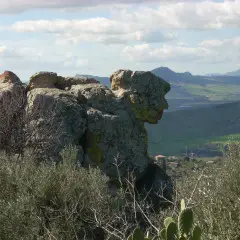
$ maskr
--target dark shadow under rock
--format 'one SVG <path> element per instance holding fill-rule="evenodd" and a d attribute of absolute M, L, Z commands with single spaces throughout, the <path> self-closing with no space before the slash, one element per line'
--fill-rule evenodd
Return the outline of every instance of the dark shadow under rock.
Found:
<path fill-rule="evenodd" d="M 153 163 L 150 163 L 142 176 L 135 184 L 137 193 L 143 198 L 147 197 L 146 198 L 146 200 L 153 206 L 153 210 L 157 212 L 161 209 L 165 208 L 171 205 L 173 193 L 173 184 L 171 178 L 157 165 Z"/>

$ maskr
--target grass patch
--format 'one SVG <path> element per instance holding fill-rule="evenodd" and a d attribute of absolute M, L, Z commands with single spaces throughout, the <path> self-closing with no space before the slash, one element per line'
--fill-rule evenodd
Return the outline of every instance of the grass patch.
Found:
<path fill-rule="evenodd" d="M 206 97 L 211 101 L 232 101 L 239 100 L 239 85 L 229 84 L 208 84 L 204 85 L 190 84 L 186 84 L 184 87 L 187 91 L 193 95 L 204 97 Z"/>

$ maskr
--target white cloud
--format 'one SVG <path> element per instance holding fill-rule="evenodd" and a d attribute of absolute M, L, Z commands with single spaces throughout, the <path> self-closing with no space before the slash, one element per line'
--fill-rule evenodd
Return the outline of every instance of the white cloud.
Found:
<path fill-rule="evenodd" d="M 6 50 L 6 46 L 0 46 L 0 54 L 3 54 Z"/>
<path fill-rule="evenodd" d="M 222 47 L 223 43 L 223 41 L 219 40 L 204 40 L 206 41 L 202 41 L 200 44 L 200 46 L 205 47 Z"/>
<path fill-rule="evenodd" d="M 60 20 L 62 19 L 54 20 L 48 20 L 26 21 L 21 21 L 17 22 L 12 25 L 11 29 L 18 32 L 46 32 L 50 33 L 73 32 L 80 32 L 92 34 L 99 34 L 103 33 L 108 34 L 108 33 L 113 34 L 122 34 L 127 33 L 132 31 L 134 26 L 132 25 L 128 25 L 125 23 L 118 22 L 114 20 L 103 18 L 92 18 L 94 19 L 82 20 Z"/>
<path fill-rule="evenodd" d="M 76 69 L 80 67 L 84 67 L 88 66 L 88 59 L 82 58 L 76 55 L 71 52 L 55 52 L 56 49 L 53 48 L 52 50 L 48 47 L 43 48 L 39 47 L 39 49 L 32 47 L 25 47 L 27 46 L 17 47 L 18 46 L 13 47 L 1 46 L 0 44 L 0 59 L 1 65 L 7 68 L 12 67 L 23 70 L 30 69 L 38 69 L 38 71 L 42 70 L 47 68 L 48 70 L 61 68 L 64 69 L 70 68 L 71 69 Z"/>
<path fill-rule="evenodd" d="M 218 29 L 226 27 L 231 27 L 240 28 L 240 0 L 234 0 L 232 1 L 217 2 L 209 1 L 198 2 L 188 1 L 176 3 L 161 4 L 158 8 L 152 8 L 143 6 L 132 12 L 128 11 L 122 11 L 120 15 L 123 20 L 130 22 L 136 22 L 144 24 L 148 26 L 158 26 L 159 28 L 188 29 Z"/>
<path fill-rule="evenodd" d="M 203 47 L 214 48 L 214 49 L 218 48 L 222 49 L 235 51 L 240 48 L 240 36 L 238 36 L 236 37 L 227 39 L 219 40 L 208 40 L 202 41 L 199 45 Z"/>
<path fill-rule="evenodd" d="M 200 42 L 197 47 L 190 47 L 185 44 L 181 43 L 177 45 L 168 45 L 164 44 L 162 47 L 155 48 L 148 44 L 137 45 L 133 46 L 128 46 L 123 49 L 123 54 L 127 57 L 133 61 L 144 62 L 153 62 L 165 60 L 168 61 L 197 61 L 213 63 L 224 62 L 234 62 L 239 61 L 240 43 L 240 36 L 232 38 L 221 40 L 208 40 Z"/>
<path fill-rule="evenodd" d="M 20 56 L 18 52 L 14 49 L 10 48 L 5 45 L 1 45 L 3 46 L 0 46 L 0 59 L 4 59 L 2 60 L 7 59 L 18 58 Z"/>
<path fill-rule="evenodd" d="M 240 28 L 240 0 L 217 2 L 206 1 L 200 2 L 178 2 L 174 4 L 169 2 L 160 4 L 159 7 L 151 8 L 144 5 L 140 5 L 133 8 L 127 6 L 118 8 L 118 11 L 113 10 L 111 17 L 99 17 L 87 19 L 83 19 L 67 20 L 68 19 L 18 21 L 7 28 L 16 32 L 31 33 L 50 33 L 55 35 L 57 44 L 67 44 L 69 43 L 76 44 L 83 41 L 90 42 L 98 42 L 106 44 L 126 44 L 130 42 L 143 43 L 152 43 L 169 41 L 177 38 L 177 36 L 171 32 L 168 33 L 164 30 L 172 31 L 175 29 L 205 29 L 236 28 Z M 69 3 L 74 4 L 78 4 L 76 0 Z M 51 4 L 46 1 L 43 1 L 42 4 Z M 57 3 L 64 5 L 63 1 Z M 3 30 L 7 26 L 2 26 Z"/>
<path fill-rule="evenodd" d="M 128 46 L 124 48 L 123 53 L 129 58 L 134 61 L 152 62 L 156 61 L 169 60 L 178 60 L 187 61 L 198 58 L 206 57 L 210 55 L 211 51 L 208 49 L 200 47 L 197 48 L 181 46 L 163 45 L 162 47 L 156 48 L 151 47 L 149 44 L 141 44 L 143 45 Z"/>
<path fill-rule="evenodd" d="M 106 44 L 122 44 L 126 43 L 130 41 L 151 42 L 159 42 L 168 41 L 176 38 L 176 34 L 171 33 L 163 34 L 160 30 L 156 28 L 149 29 L 149 26 L 141 26 L 140 24 L 132 22 L 132 23 L 104 18 L 92 18 L 94 19 L 80 20 L 48 20 L 26 21 L 20 21 L 15 23 L 11 26 L 11 30 L 18 32 L 36 32 L 51 33 L 55 34 L 56 38 L 56 42 L 59 44 L 71 43 L 75 44 L 82 41 L 93 42 L 100 42 Z"/>
<path fill-rule="evenodd" d="M 105 34 L 107 33 L 100 34 L 96 34 L 80 32 L 72 32 L 60 33 L 56 34 L 56 43 L 61 45 L 62 44 L 70 44 L 68 43 L 76 44 L 80 42 L 97 42 L 102 43 L 107 45 L 110 44 L 126 44 L 130 42 L 146 42 L 150 43 L 161 42 L 170 41 L 175 39 L 178 37 L 174 34 L 168 33 L 169 34 L 164 34 L 159 31 L 152 32 L 146 31 L 133 31 L 133 32 L 121 34 Z"/>
<path fill-rule="evenodd" d="M 71 67 L 69 68 L 74 67 L 74 68 L 77 67 L 84 67 L 88 66 L 89 62 L 88 59 L 81 59 L 75 55 L 74 56 L 71 52 L 67 52 L 65 55 L 65 56 L 62 57 L 63 61 L 63 65 L 66 67 Z"/>
<path fill-rule="evenodd" d="M 66 20 L 62 19 L 54 20 L 20 21 L 12 25 L 11 28 L 16 31 L 23 32 L 61 32 L 65 31 L 72 32 L 80 31 L 97 34 L 101 33 L 112 34 L 120 34 L 133 32 L 134 30 L 147 30 L 151 32 L 161 29 L 216 29 L 228 27 L 240 28 L 240 0 L 232 0 L 234 1 L 216 2 L 207 1 L 201 2 L 185 2 L 161 4 L 156 8 L 151 8 L 144 5 L 134 8 L 127 7 L 118 9 L 115 13 L 113 10 L 112 18 L 95 18 L 84 20 Z"/>
<path fill-rule="evenodd" d="M 8 0 L 6 1 L 0 1 L 0 13 L 13 13 L 22 12 L 30 9 L 43 8 L 63 9 L 66 8 L 81 8 L 79 9 L 85 8 L 89 6 L 114 5 L 112 4 L 148 4 L 152 2 L 160 2 L 159 0 L 53 0 L 19 0 Z M 174 2 L 179 0 L 161 0 L 161 2 L 169 2 L 169 1 Z"/>

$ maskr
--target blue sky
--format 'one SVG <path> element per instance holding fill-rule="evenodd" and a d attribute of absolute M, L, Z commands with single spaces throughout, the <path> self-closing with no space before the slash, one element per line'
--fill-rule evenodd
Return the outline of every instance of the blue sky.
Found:
<path fill-rule="evenodd" d="M 72 76 L 76 74 L 91 74 L 101 76 L 108 76 L 117 69 L 124 68 L 135 70 L 151 70 L 156 67 L 165 66 L 179 72 L 191 71 L 193 74 L 222 73 L 240 68 L 240 0 L 216 1 L 202 1 L 190 0 L 186 1 L 170 0 L 166 1 L 154 0 L 143 1 L 135 0 L 48 0 L 8 0 L 0 3 L 0 71 L 10 70 L 16 73 L 22 80 L 27 81 L 31 75 L 39 71 L 52 71 L 64 76 Z"/>

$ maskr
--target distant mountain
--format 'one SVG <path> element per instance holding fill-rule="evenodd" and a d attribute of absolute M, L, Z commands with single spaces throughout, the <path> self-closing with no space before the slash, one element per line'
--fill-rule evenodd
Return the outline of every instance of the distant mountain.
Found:
<path fill-rule="evenodd" d="M 202 76 L 209 77 L 218 76 L 222 76 L 224 74 L 214 73 L 208 73 L 210 74 L 205 74 Z"/>
<path fill-rule="evenodd" d="M 151 72 L 160 77 L 173 84 L 177 84 L 179 85 L 188 83 L 204 85 L 202 84 L 211 84 L 212 82 L 212 80 L 207 78 L 208 77 L 201 76 L 197 76 L 193 75 L 189 72 L 179 73 L 175 72 L 170 69 L 166 67 L 158 67 L 160 68 L 153 69 Z"/>
<path fill-rule="evenodd" d="M 240 76 L 240 69 L 238 69 L 238 70 L 230 72 L 224 73 L 225 74 L 214 73 L 206 74 L 203 76 L 213 77 L 216 76 L 214 77 L 219 76 L 231 76 L 235 77 L 233 76 L 238 77 Z"/>
<path fill-rule="evenodd" d="M 226 73 L 225 75 L 232 76 L 239 76 L 240 78 L 240 69 L 238 69 L 238 70 Z"/>
<path fill-rule="evenodd" d="M 200 148 L 207 143 L 220 142 L 224 143 L 228 141 L 228 136 L 232 137 L 232 140 L 240 141 L 240 101 L 229 103 L 216 105 L 207 108 L 189 109 L 171 112 L 165 112 L 161 121 L 157 125 L 145 124 L 149 134 L 149 153 L 152 155 L 164 154 L 162 155 L 177 155 L 185 152 L 185 146 L 191 151 L 195 149 Z"/>

